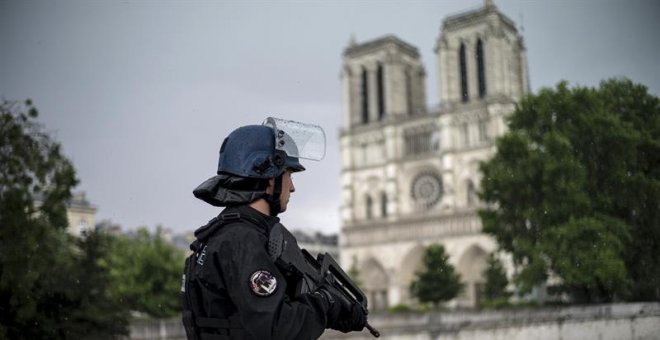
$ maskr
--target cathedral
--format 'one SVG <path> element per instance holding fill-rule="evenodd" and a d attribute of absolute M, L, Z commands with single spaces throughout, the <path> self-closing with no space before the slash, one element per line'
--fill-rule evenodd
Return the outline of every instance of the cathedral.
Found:
<path fill-rule="evenodd" d="M 506 132 L 505 117 L 515 109 L 515 105 L 529 90 L 525 46 L 514 22 L 498 10 L 491 0 L 487 0 L 480 8 L 445 18 L 435 46 L 438 69 L 437 78 L 440 104 L 430 109 L 426 106 L 425 71 L 417 48 L 392 35 L 361 43 L 351 42 L 344 52 L 341 76 L 343 115 L 340 137 L 341 160 L 341 261 L 346 268 L 353 266 L 357 269 L 371 309 L 382 310 L 400 304 L 416 304 L 408 290 L 417 270 L 422 269 L 422 257 L 427 246 L 442 244 L 465 285 L 464 292 L 451 303 L 457 307 L 473 307 L 479 304 L 488 255 L 498 249 L 495 240 L 482 232 L 478 209 L 483 206 L 477 195 L 480 183 L 479 163 L 495 153 L 495 138 Z"/>

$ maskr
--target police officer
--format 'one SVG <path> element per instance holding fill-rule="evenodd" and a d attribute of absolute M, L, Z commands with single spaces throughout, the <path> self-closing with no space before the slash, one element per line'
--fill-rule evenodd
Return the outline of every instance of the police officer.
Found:
<path fill-rule="evenodd" d="M 321 127 L 270 118 L 262 125 L 248 125 L 235 130 L 223 141 L 220 151 L 217 175 L 207 180 L 194 190 L 194 195 L 212 205 L 226 207 L 218 216 L 195 232 L 196 240 L 190 245 L 194 253 L 187 259 L 182 288 L 184 325 L 189 339 L 215 340 L 232 339 L 317 339 L 327 327 L 345 332 L 362 330 L 366 323 L 366 316 L 363 310 L 343 297 L 331 287 L 323 286 L 313 292 L 303 293 L 297 292 L 299 282 L 297 277 L 275 265 L 268 254 L 267 247 L 270 229 L 279 221 L 278 214 L 286 210 L 290 196 L 295 190 L 291 174 L 305 170 L 298 158 L 320 159 L 325 152 L 325 136 Z"/>

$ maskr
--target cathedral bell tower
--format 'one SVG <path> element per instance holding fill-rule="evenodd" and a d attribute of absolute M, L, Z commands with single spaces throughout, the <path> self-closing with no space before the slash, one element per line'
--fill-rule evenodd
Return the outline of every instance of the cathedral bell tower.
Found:
<path fill-rule="evenodd" d="M 518 33 L 514 22 L 498 11 L 492 1 L 487 0 L 482 9 L 448 17 L 443 22 L 441 34 L 437 41 L 436 49 L 439 73 L 438 82 L 438 97 L 443 104 L 465 103 L 490 98 L 506 98 L 517 102 L 529 89 L 525 49 L 523 39 Z"/>
<path fill-rule="evenodd" d="M 449 305 L 467 307 L 479 306 L 485 280 L 482 276 L 489 254 L 498 248 L 494 239 L 483 233 L 478 210 L 483 206 L 478 197 L 481 175 L 478 165 L 495 153 L 495 138 L 506 132 L 506 117 L 528 90 L 525 48 L 513 22 L 497 10 L 492 1 L 486 0 L 485 6 L 445 18 L 436 45 L 440 104 L 427 110 L 424 85 L 425 73 L 417 48 L 391 35 L 359 44 L 352 42 L 344 51 L 341 75 L 343 98 L 343 125 L 340 135 L 341 160 L 341 228 L 340 241 L 342 266 L 357 268 L 371 307 L 377 310 L 400 304 L 417 304 L 409 288 L 421 266 L 425 249 L 434 244 L 442 244 L 467 289 Z"/>
<path fill-rule="evenodd" d="M 358 45 L 353 40 L 344 53 L 344 66 L 341 76 L 344 93 L 344 126 L 350 128 L 390 119 L 394 116 L 407 116 L 425 112 L 426 101 L 424 88 L 425 72 L 419 58 L 419 53 L 416 48 L 397 38 L 390 35 Z"/>

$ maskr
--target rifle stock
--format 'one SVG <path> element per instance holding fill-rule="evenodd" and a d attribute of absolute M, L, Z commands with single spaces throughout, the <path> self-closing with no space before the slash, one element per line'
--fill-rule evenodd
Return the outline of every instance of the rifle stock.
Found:
<path fill-rule="evenodd" d="M 368 312 L 368 305 L 366 296 L 344 271 L 330 254 L 326 253 L 315 258 L 304 249 L 300 249 L 295 238 L 282 224 L 278 223 L 271 229 L 268 250 L 272 260 L 283 269 L 297 274 L 302 278 L 301 283 L 297 290 L 298 294 L 315 291 L 320 285 L 327 284 L 333 287 L 352 303 L 359 305 L 367 316 Z M 366 327 L 374 337 L 379 337 L 380 333 L 366 322 Z"/>

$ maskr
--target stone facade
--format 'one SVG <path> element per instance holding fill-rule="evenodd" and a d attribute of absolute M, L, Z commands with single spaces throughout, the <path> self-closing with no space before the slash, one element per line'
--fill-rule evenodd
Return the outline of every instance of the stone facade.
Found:
<path fill-rule="evenodd" d="M 342 163 L 341 182 L 341 258 L 343 266 L 351 266 L 355 260 L 372 309 L 383 309 L 400 303 L 413 304 L 408 289 L 415 272 L 420 269 L 424 248 L 440 242 L 444 246 L 466 285 L 465 293 L 452 303 L 459 306 L 473 306 L 478 303 L 483 271 L 488 254 L 496 250 L 495 241 L 482 233 L 477 210 L 481 205 L 476 194 L 480 181 L 479 162 L 488 159 L 495 151 L 494 138 L 506 132 L 505 116 L 513 111 L 516 102 L 528 91 L 527 70 L 524 44 L 512 21 L 502 14 L 489 0 L 482 8 L 446 18 L 436 45 L 440 105 L 432 109 L 426 109 L 425 72 L 417 48 L 391 35 L 360 44 L 352 43 L 345 49 L 341 76 L 343 92 L 343 126 L 340 137 Z"/>
<path fill-rule="evenodd" d="M 95 228 L 97 208 L 90 203 L 86 198 L 85 192 L 73 192 L 71 199 L 66 203 L 67 223 L 68 221 L 67 232 L 72 235 L 78 236 L 85 230 Z M 35 205 L 40 207 L 43 202 L 43 197 L 39 195 L 35 199 Z"/>
<path fill-rule="evenodd" d="M 68 202 L 67 206 L 68 232 L 73 235 L 79 235 L 85 230 L 89 229 L 93 230 L 95 227 L 96 209 L 86 198 L 85 192 L 77 192 L 72 195 L 72 199 Z"/>

